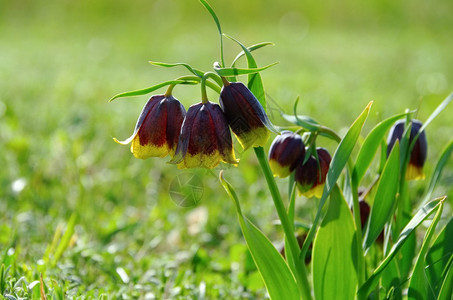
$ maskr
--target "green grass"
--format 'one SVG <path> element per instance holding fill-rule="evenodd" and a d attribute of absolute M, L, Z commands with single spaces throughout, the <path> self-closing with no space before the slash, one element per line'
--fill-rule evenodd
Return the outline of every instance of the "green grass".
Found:
<path fill-rule="evenodd" d="M 0 292 L 39 298 L 39 283 L 27 292 L 22 285 L 38 280 L 41 272 L 48 291 L 61 287 L 68 296 L 123 298 L 208 298 L 263 298 L 265 291 L 242 238 L 233 205 L 217 180 L 218 170 L 179 171 L 161 159 L 138 160 L 133 158 L 128 148 L 115 144 L 111 137 L 127 138 L 147 97 L 119 99 L 109 105 L 106 100 L 119 92 L 142 88 L 185 74 L 184 68 L 164 69 L 151 66 L 146 61 L 186 62 L 206 71 L 210 69 L 219 52 L 215 25 L 198 1 L 113 1 L 65 1 L 51 5 L 43 1 L 5 1 L 0 4 L 0 260 L 8 269 L 6 289 Z M 262 73 L 274 123 L 283 123 L 275 111 L 279 106 L 289 113 L 297 96 L 302 96 L 299 111 L 342 133 L 371 99 L 374 103 L 365 130 L 390 115 L 419 107 L 418 117 L 424 121 L 436 106 L 453 90 L 452 20 L 447 14 L 453 7 L 447 0 L 427 6 L 421 1 L 405 5 L 386 1 L 346 1 L 340 6 L 335 1 L 302 3 L 298 1 L 211 1 L 219 16 L 224 31 L 248 45 L 271 40 L 277 44 L 255 52 L 260 66 L 279 61 L 278 65 Z M 257 162 L 250 152 L 240 153 L 242 161 L 238 168 L 228 168 L 225 173 L 238 192 L 245 213 L 277 243 L 281 243 L 280 229 L 271 222 L 277 218 Z M 180 208 L 169 197 L 169 184 L 181 172 L 195 172 L 202 180 L 204 187 L 203 199 L 196 208 Z M 453 136 L 453 109 L 449 107 L 427 130 L 429 149 L 426 173 L 430 174 L 441 149 Z M 199 87 L 177 86 L 173 94 L 187 106 L 200 101 Z M 60 238 L 52 249 L 55 231 L 65 232 L 72 215 L 76 216 L 74 230 L 67 247 L 59 246 Z M 301 197 L 298 201 L 298 217 L 309 223 L 315 212 L 316 204 Z M 436 193 L 452 195 L 453 167 L 449 163 Z M 231 61 L 240 49 L 232 42 L 225 40 L 226 61 Z M 414 194 L 421 194 L 420 188 L 415 184 Z M 445 214 L 452 214 L 450 204 Z M 284 181 L 279 181 L 285 194 Z"/>

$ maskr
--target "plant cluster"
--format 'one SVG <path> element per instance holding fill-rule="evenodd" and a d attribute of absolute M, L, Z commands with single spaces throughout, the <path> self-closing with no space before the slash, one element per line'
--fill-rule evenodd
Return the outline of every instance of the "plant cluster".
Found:
<path fill-rule="evenodd" d="M 258 67 L 252 52 L 272 43 L 262 43 L 248 47 L 223 33 L 216 14 L 205 0 L 199 0 L 214 18 L 220 35 L 221 49 L 220 62 L 214 63 L 214 72 L 204 72 L 184 63 L 172 64 L 157 62 L 151 64 L 165 67 L 184 66 L 191 74 L 141 90 L 119 94 L 111 99 L 147 94 L 168 85 L 165 94 L 152 96 L 143 108 L 131 137 L 119 143 L 126 144 L 131 143 L 131 152 L 138 158 L 171 156 L 170 163 L 177 164 L 178 168 L 213 168 L 222 163 L 237 165 L 239 162 L 234 153 L 231 131 L 245 150 L 253 148 L 267 183 L 284 235 L 285 247 L 282 255 L 262 232 L 246 217 L 234 188 L 224 177 L 224 171 L 220 172 L 220 182 L 234 202 L 242 232 L 254 261 L 261 275 L 271 299 L 362 299 L 398 299 L 404 296 L 414 299 L 447 299 L 451 297 L 453 281 L 453 246 L 448 237 L 453 225 L 453 217 L 442 215 L 446 202 L 445 197 L 430 199 L 437 181 L 453 150 L 453 141 L 441 153 L 423 199 L 410 194 L 410 181 L 424 179 L 423 167 L 427 156 L 426 128 L 453 98 L 453 94 L 446 98 L 425 122 L 414 120 L 414 111 L 407 111 L 387 118 L 375 126 L 366 136 L 361 144 L 356 157 L 352 156 L 371 108 L 371 101 L 349 128 L 343 137 L 309 117 L 297 114 L 297 100 L 293 115 L 281 114 L 292 126 L 273 126 L 266 114 L 265 94 L 260 72 L 272 66 Z M 311 223 L 297 226 L 295 211 L 297 191 L 306 197 L 320 198 L 317 212 Z M 187 111 L 172 94 L 175 85 L 201 84 L 201 102 L 190 106 Z M 223 40 L 225 36 L 237 42 L 242 49 L 229 68 L 225 66 L 223 55 Z M 291 194 L 287 202 L 282 199 L 275 177 L 289 177 L 288 183 Z M 319 136 L 333 139 L 338 145 L 332 157 L 326 149 L 317 146 Z M 381 159 L 373 181 L 366 187 L 362 186 L 365 177 L 373 177 L 371 165 L 379 149 Z M 209 102 L 206 91 L 207 86 L 219 93 L 219 104 Z M 421 224 L 428 225 L 421 243 L 417 242 L 415 232 Z M 272 132 L 278 133 L 266 156 L 264 148 Z M 236 68 L 236 61 L 245 55 L 248 68 Z M 238 75 L 247 75 L 247 85 L 238 81 Z M 300 226 L 304 232 L 302 240 L 298 234 Z M 311 262 L 307 260 L 311 248 Z"/>

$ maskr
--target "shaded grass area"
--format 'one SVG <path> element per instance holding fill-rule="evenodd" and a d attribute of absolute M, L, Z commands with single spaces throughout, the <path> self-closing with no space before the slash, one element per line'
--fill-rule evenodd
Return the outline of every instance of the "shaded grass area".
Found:
<path fill-rule="evenodd" d="M 124 138 L 130 134 L 146 97 L 123 99 L 107 105 L 107 100 L 116 93 L 145 87 L 184 74 L 184 69 L 159 69 L 146 64 L 148 60 L 175 62 L 183 61 L 208 71 L 219 55 L 218 40 L 213 22 L 197 1 L 137 1 L 133 5 L 125 1 L 64 1 L 50 6 L 41 1 L 14 1 L 0 3 L 0 258 L 9 269 L 7 291 L 19 295 L 40 295 L 38 286 L 25 285 L 39 279 L 42 272 L 48 291 L 62 288 L 70 296 L 98 297 L 103 294 L 113 298 L 159 297 L 260 298 L 264 296 L 263 286 L 243 243 L 232 206 L 216 178 L 218 171 L 188 171 L 202 178 L 204 197 L 195 209 L 175 206 L 169 195 L 169 185 L 181 171 L 159 159 L 139 160 L 133 158 L 128 148 L 113 143 L 112 137 Z M 428 7 L 421 2 L 407 7 L 391 2 L 376 1 L 365 4 L 349 0 L 343 4 L 287 1 L 284 5 L 263 1 L 232 2 L 212 1 L 226 32 L 249 44 L 271 40 L 277 45 L 256 52 L 258 62 L 263 65 L 280 60 L 279 65 L 262 73 L 273 120 L 279 124 L 278 107 L 290 113 L 295 97 L 301 96 L 300 113 L 309 115 L 341 133 L 370 100 L 375 100 L 368 124 L 373 124 L 392 114 L 420 107 L 419 118 L 424 120 L 453 87 L 451 26 L 453 22 L 446 14 L 452 6 L 445 0 Z M 251 152 L 242 153 L 240 146 L 235 146 L 243 163 L 237 168 L 227 168 L 226 175 L 237 188 L 245 212 L 279 244 L 280 236 L 264 181 Z M 450 140 L 453 129 L 452 109 L 448 108 L 428 129 L 429 157 L 426 169 L 428 175 L 441 148 Z M 201 99 L 198 87 L 176 87 L 175 94 L 187 107 Z M 309 223 L 317 203 L 299 198 L 299 217 Z M 453 180 L 451 163 L 444 176 L 438 193 L 448 193 Z M 65 247 L 60 242 L 72 216 L 75 216 L 74 231 Z M 231 61 L 239 50 L 236 45 L 226 42 L 226 60 Z M 414 197 L 422 192 L 414 186 Z M 286 185 L 281 181 L 282 192 L 286 193 Z"/>

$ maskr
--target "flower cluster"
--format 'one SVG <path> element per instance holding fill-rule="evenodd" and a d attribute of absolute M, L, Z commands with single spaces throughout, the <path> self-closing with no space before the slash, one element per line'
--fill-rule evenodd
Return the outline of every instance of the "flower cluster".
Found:
<path fill-rule="evenodd" d="M 145 105 L 139 117 L 133 134 L 126 140 L 122 141 L 114 140 L 121 144 L 131 144 L 131 151 L 135 157 L 143 159 L 150 157 L 171 157 L 170 163 L 178 164 L 178 168 L 214 168 L 221 162 L 237 165 L 238 161 L 235 157 L 230 127 L 244 149 L 251 147 L 264 146 L 270 134 L 272 126 L 263 108 L 257 99 L 245 85 L 239 82 L 229 82 L 224 78 L 219 100 L 220 105 L 216 104 L 204 99 L 199 103 L 190 106 L 187 112 L 182 104 L 168 92 L 163 95 L 152 96 Z"/>
<path fill-rule="evenodd" d="M 299 192 L 307 197 L 313 197 L 321 198 L 327 174 L 331 160 L 331 156 L 327 150 L 323 148 L 317 148 L 313 154 L 307 153 L 308 149 L 306 149 L 303 140 L 299 134 L 288 131 L 283 131 L 280 135 L 276 137 L 271 145 L 269 153 L 269 164 L 274 175 L 283 178 L 288 176 L 295 170 L 295 178 Z"/>

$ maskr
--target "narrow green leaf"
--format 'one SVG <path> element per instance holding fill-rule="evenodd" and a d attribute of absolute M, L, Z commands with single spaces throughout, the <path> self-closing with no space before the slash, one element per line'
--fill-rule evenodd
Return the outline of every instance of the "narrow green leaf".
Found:
<path fill-rule="evenodd" d="M 326 181 L 316 216 L 303 246 L 299 259 L 303 262 L 309 246 L 312 241 L 317 228 L 318 223 L 320 219 L 323 207 L 332 189 L 335 185 L 350 156 L 359 136 L 371 108 L 372 102 L 370 102 L 351 126 L 346 134 L 338 146 L 334 154 L 326 177 Z"/>
<path fill-rule="evenodd" d="M 428 299 L 435 299 L 439 293 L 442 285 L 443 275 L 447 273 L 449 269 L 447 269 L 449 262 L 453 256 L 453 239 L 451 238 L 453 235 L 453 217 L 450 217 L 448 222 L 440 232 L 434 242 L 427 254 L 426 259 L 427 266 L 425 274 L 426 274 L 429 284 L 429 290 Z M 451 291 L 451 284 L 450 289 Z"/>
<path fill-rule="evenodd" d="M 224 77 L 241 75 L 250 74 L 254 74 L 267 69 L 279 63 L 278 62 L 259 68 L 218 68 L 214 67 L 215 70 L 219 75 Z"/>
<path fill-rule="evenodd" d="M 194 68 L 189 65 L 190 64 L 184 63 L 169 63 L 159 62 L 149 61 L 150 64 L 157 66 L 166 67 L 170 67 L 183 66 L 196 76 L 200 78 L 202 78 L 205 72 L 202 71 Z"/>
<path fill-rule="evenodd" d="M 305 128 L 310 131 L 318 131 L 321 125 L 313 119 L 311 117 L 302 115 L 289 115 L 282 113 L 281 116 L 287 121 L 291 123 L 302 127 Z"/>
<path fill-rule="evenodd" d="M 448 97 L 441 102 L 441 103 L 435 110 L 428 118 L 424 123 L 420 129 L 419 132 L 420 133 L 425 130 L 426 127 L 438 116 L 453 99 L 453 93 L 451 93 Z M 416 138 L 413 139 L 416 140 Z"/>
<path fill-rule="evenodd" d="M 450 158 L 453 151 L 453 139 L 445 148 L 441 153 L 441 155 L 437 163 L 434 171 L 431 177 L 429 185 L 427 191 L 426 195 L 420 206 L 422 206 L 427 202 L 428 202 L 431 197 L 436 185 L 440 178 L 444 167 L 448 162 Z"/>
<path fill-rule="evenodd" d="M 221 66 L 224 67 L 225 65 L 224 60 L 223 41 L 223 34 L 221 28 L 220 22 L 215 12 L 207 1 L 203 0 L 199 0 L 203 6 L 207 9 L 216 24 L 219 33 L 220 41 L 220 50 L 221 62 Z"/>
<path fill-rule="evenodd" d="M 398 252 L 407 239 L 422 222 L 437 209 L 440 209 L 446 197 L 441 198 L 435 199 L 428 203 L 421 209 L 415 215 L 402 231 L 395 244 L 393 245 L 388 254 L 385 258 L 379 265 L 368 279 L 360 288 L 358 292 L 358 299 L 365 299 L 378 283 L 383 271 Z"/>
<path fill-rule="evenodd" d="M 238 198 L 234 189 L 223 177 L 223 172 L 221 172 L 219 177 L 224 188 L 230 197 L 235 203 L 240 224 L 244 237 L 253 259 L 262 277 L 268 292 L 271 299 L 300 299 L 299 291 L 293 274 L 286 263 L 283 258 L 277 250 L 262 232 L 251 222 L 243 216 Z"/>
<path fill-rule="evenodd" d="M 451 300 L 453 293 L 453 253 L 450 257 L 449 261 L 445 269 L 446 271 L 442 277 L 444 279 L 440 289 L 439 294 L 437 298 L 439 300 Z"/>
<path fill-rule="evenodd" d="M 143 95 L 150 93 L 163 87 L 166 86 L 173 84 L 198 84 L 198 82 L 196 81 L 188 80 L 190 81 L 184 80 L 169 80 L 171 81 L 166 81 L 155 85 L 151 87 L 139 90 L 131 91 L 118 94 L 112 97 L 109 101 L 110 102 L 118 98 Z"/>
<path fill-rule="evenodd" d="M 395 122 L 405 116 L 408 113 L 404 113 L 395 115 L 386 119 L 375 126 L 365 139 L 361 147 L 356 160 L 354 171 L 358 184 L 360 182 L 371 163 L 378 149 L 385 134 Z"/>
<path fill-rule="evenodd" d="M 408 295 L 409 299 L 427 299 L 429 292 L 429 282 L 428 282 L 425 274 L 426 262 L 426 255 L 429 249 L 432 237 L 434 236 L 435 230 L 440 219 L 442 214 L 442 206 L 437 211 L 435 216 L 432 221 L 430 226 L 427 231 L 420 250 L 418 253 L 418 257 L 412 271 L 412 275 L 409 284 Z"/>
<path fill-rule="evenodd" d="M 351 212 L 338 186 L 334 186 L 331 194 L 329 207 L 314 241 L 313 252 L 313 274 L 314 292 L 316 299 L 354 299 L 357 288 L 358 281 L 356 269 L 354 264 L 356 255 L 357 243 L 354 224 Z"/>
<path fill-rule="evenodd" d="M 364 244 L 364 249 L 367 250 L 374 242 L 376 240 L 383 229 L 385 224 L 390 220 L 395 208 L 395 203 L 398 186 L 399 170 L 399 143 L 396 142 L 386 163 L 378 184 L 374 202 L 372 206 L 366 232 Z"/>
<path fill-rule="evenodd" d="M 248 74 L 248 83 L 247 85 L 250 90 L 255 96 L 257 98 L 264 109 L 266 111 L 267 106 L 266 105 L 265 95 L 264 88 L 261 77 L 260 73 Z M 248 68 L 258 68 L 257 64 L 251 53 L 242 43 L 230 36 L 223 34 L 228 38 L 236 42 L 243 50 L 247 58 Z"/>
<path fill-rule="evenodd" d="M 275 45 L 274 43 L 270 42 L 263 42 L 251 46 L 247 48 L 249 52 L 252 52 L 266 46 L 271 45 L 271 46 Z M 239 59 L 246 54 L 245 53 L 244 51 L 241 51 L 236 57 L 233 61 L 231 65 L 231 67 L 234 67 L 238 59 Z"/>

